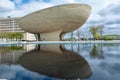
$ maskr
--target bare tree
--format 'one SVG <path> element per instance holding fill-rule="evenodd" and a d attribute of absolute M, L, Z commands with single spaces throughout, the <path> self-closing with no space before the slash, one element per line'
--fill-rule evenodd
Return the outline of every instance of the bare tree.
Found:
<path fill-rule="evenodd" d="M 100 25 L 98 26 L 99 28 L 99 32 L 101 40 L 102 40 L 103 31 L 104 25 Z"/>

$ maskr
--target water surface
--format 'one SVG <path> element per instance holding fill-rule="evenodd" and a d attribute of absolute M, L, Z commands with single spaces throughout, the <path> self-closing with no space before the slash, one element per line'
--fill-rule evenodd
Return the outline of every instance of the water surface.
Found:
<path fill-rule="evenodd" d="M 120 78 L 120 44 L 68 44 L 60 45 L 56 44 L 52 45 L 51 44 L 47 45 L 48 44 L 42 45 L 37 45 L 31 44 L 25 45 L 21 44 L 23 45 L 6 45 L 0 46 L 0 79 L 17 80 L 67 80 L 71 79 L 76 80 L 76 79 L 85 80 L 119 80 Z"/>

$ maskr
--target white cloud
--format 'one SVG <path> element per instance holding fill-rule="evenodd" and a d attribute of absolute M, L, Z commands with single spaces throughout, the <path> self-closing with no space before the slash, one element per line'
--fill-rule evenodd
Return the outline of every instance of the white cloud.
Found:
<path fill-rule="evenodd" d="M 77 3 L 77 1 L 73 0 L 63 0 L 69 3 Z"/>
<path fill-rule="evenodd" d="M 40 1 L 36 0 L 38 1 L 34 0 L 31 0 L 31 2 L 25 4 L 21 4 L 22 2 L 22 0 L 14 0 L 14 2 L 18 5 L 17 8 L 13 8 L 15 9 L 8 12 L 4 12 L 3 14 L 1 13 L 2 16 L 7 16 L 16 17 L 20 17 L 35 11 L 43 9 L 48 7 L 57 5 L 61 4 L 70 3 L 76 3 L 76 1 L 74 0 L 51 0 L 51 2 L 47 3 L 43 2 L 43 0 L 38 0 Z M 5 4 L 4 5 L 5 7 Z"/>
<path fill-rule="evenodd" d="M 5 17 L 9 16 L 14 17 L 21 17 L 25 15 L 25 12 L 22 10 L 12 10 L 14 11 L 6 12 L 5 14 L 1 14 Z"/>
<path fill-rule="evenodd" d="M 120 3 L 117 3 L 113 4 L 108 5 L 108 7 L 107 7 L 100 12 L 101 14 L 99 15 L 103 16 L 104 21 L 106 26 L 108 29 L 107 28 L 108 32 L 112 26 L 112 28 L 111 31 L 112 29 L 112 32 L 119 34 L 120 34 L 120 27 L 119 29 L 120 23 L 120 14 L 119 16 L 120 12 L 120 8 L 119 10 L 120 6 Z"/>
<path fill-rule="evenodd" d="M 89 20 L 99 20 L 103 19 L 101 18 L 105 16 L 102 16 L 101 16 L 97 13 L 103 10 L 104 8 L 104 12 L 108 11 L 108 9 L 110 6 L 108 5 L 114 4 L 115 7 L 118 3 L 120 6 L 119 2 L 120 4 L 120 0 L 94 0 L 96 1 L 90 0 L 75 0 L 78 1 L 81 3 L 88 4 L 92 7 L 91 15 Z M 108 6 L 109 6 L 109 7 L 108 8 Z M 108 15 L 108 12 L 107 13 Z"/>
<path fill-rule="evenodd" d="M 34 1 L 35 2 L 30 2 L 29 4 L 25 4 L 21 5 L 17 10 L 17 8 L 11 11 L 7 12 L 6 12 L 3 14 L 0 15 L 6 16 L 17 17 L 21 17 L 26 15 L 32 12 L 45 8 L 52 6 L 52 4 L 43 3 L 39 3 Z"/>
<path fill-rule="evenodd" d="M 52 6 L 53 6 L 53 5 L 49 3 L 50 4 L 46 3 L 42 3 L 34 2 L 30 2 L 32 3 L 22 5 L 21 7 L 21 11 L 22 9 L 25 13 L 26 14 L 39 10 Z"/>
<path fill-rule="evenodd" d="M 12 1 L 8 0 L 0 0 L 0 12 L 8 11 L 13 10 L 15 9 L 15 5 Z"/>

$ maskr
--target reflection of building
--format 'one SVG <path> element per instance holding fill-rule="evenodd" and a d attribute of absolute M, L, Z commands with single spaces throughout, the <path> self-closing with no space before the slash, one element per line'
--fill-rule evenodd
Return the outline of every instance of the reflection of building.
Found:
<path fill-rule="evenodd" d="M 0 47 L 0 64 L 6 64 L 4 63 L 9 64 L 16 63 L 19 58 L 22 54 L 26 52 L 26 48 L 24 49 L 22 45 L 20 46 L 14 46 L 10 45 L 12 46 Z M 19 50 L 18 51 L 18 49 L 19 49 Z"/>
<path fill-rule="evenodd" d="M 35 39 L 34 35 L 26 32 L 22 30 L 19 26 L 17 22 L 20 18 L 18 17 L 16 18 L 0 18 L 0 32 L 19 32 L 24 34 L 24 39 L 27 40 L 35 40 Z"/>
<path fill-rule="evenodd" d="M 10 64 L 17 63 L 18 59 L 26 52 L 31 50 L 35 48 L 35 45 L 29 45 L 31 44 L 27 45 L 23 45 L 25 46 L 21 45 L 17 45 L 13 46 L 14 45 L 8 46 L 2 47 L 4 46 L 1 47 L 0 45 L 0 64 L 5 64 L 6 63 Z"/>

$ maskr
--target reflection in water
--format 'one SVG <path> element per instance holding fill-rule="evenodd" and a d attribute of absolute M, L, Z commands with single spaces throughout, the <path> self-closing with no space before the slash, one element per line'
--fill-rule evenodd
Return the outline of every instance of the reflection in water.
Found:
<path fill-rule="evenodd" d="M 72 78 L 80 78 L 80 80 L 81 80 L 82 77 L 84 80 L 120 80 L 120 44 L 71 44 L 65 44 L 65 49 L 63 46 L 55 45 L 37 45 L 35 49 L 35 45 L 31 44 L 26 44 L 28 45 L 18 45 L 14 46 L 10 45 L 6 45 L 0 46 L 0 79 L 15 80 L 62 80 L 60 78 L 64 78 L 63 80 L 66 79 L 75 80 L 73 79 L 69 79 Z M 92 76 L 91 74 L 91 70 L 92 68 Z M 82 56 L 82 57 L 80 56 L 81 54 Z M 58 77 L 57 78 L 53 78 L 56 77 Z M 46 77 L 49 76 L 51 77 Z M 87 59 L 87 63 L 86 61 Z"/>
<path fill-rule="evenodd" d="M 99 46 L 94 45 L 92 51 L 90 52 L 90 56 L 93 57 L 98 57 L 99 56 L 98 47 Z"/>
<path fill-rule="evenodd" d="M 23 45 L 9 45 L 7 46 L 0 46 L 0 63 L 3 64 L 12 64 L 16 62 L 19 58 L 19 56 L 23 55 L 21 54 L 25 52 L 24 47 L 23 49 Z M 17 54 L 16 55 L 16 53 L 17 53 Z"/>
<path fill-rule="evenodd" d="M 7 52 L 19 50 L 23 50 L 23 45 L 13 45 L 9 46 L 0 46 L 0 53 L 7 53 Z"/>
<path fill-rule="evenodd" d="M 105 59 L 104 58 L 102 49 L 102 45 L 95 45 L 95 43 L 91 52 L 90 51 L 90 56 L 93 58 Z"/>
<path fill-rule="evenodd" d="M 102 54 L 102 49 L 100 45 L 100 47 L 95 45 L 94 44 L 92 51 L 90 52 L 90 56 L 94 58 L 96 58 L 103 59 L 104 57 Z"/>
<path fill-rule="evenodd" d="M 36 49 L 32 50 L 28 52 L 27 52 L 20 57 L 18 61 L 18 63 L 25 67 L 27 69 L 31 70 L 31 71 L 46 75 L 52 77 L 68 79 L 86 78 L 90 76 L 92 72 L 91 71 L 90 67 L 85 59 L 81 56 L 77 54 L 76 53 L 69 50 L 66 50 L 66 49 L 62 47 L 64 46 L 54 45 L 37 45 Z"/>

